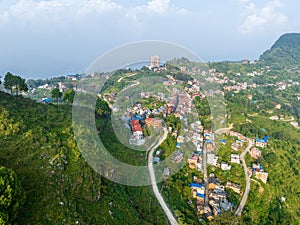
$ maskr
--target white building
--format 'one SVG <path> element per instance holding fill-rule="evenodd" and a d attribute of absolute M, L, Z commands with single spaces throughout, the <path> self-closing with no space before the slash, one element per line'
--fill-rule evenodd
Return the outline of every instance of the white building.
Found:
<path fill-rule="evenodd" d="M 217 156 L 213 153 L 207 153 L 207 163 L 214 166 L 217 166 L 218 156 Z"/>
<path fill-rule="evenodd" d="M 223 171 L 227 170 L 231 170 L 231 165 L 227 164 L 229 163 L 223 162 L 221 164 L 221 168 Z"/>

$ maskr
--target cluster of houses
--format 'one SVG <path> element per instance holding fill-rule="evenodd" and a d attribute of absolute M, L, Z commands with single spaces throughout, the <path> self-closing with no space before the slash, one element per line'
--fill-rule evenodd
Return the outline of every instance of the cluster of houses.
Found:
<path fill-rule="evenodd" d="M 200 161 L 202 164 L 203 154 L 203 147 L 205 144 L 208 152 L 207 156 L 207 160 L 208 164 L 216 164 L 218 159 L 218 158 L 213 152 L 215 148 L 214 141 L 214 136 L 211 130 L 203 130 L 203 126 L 202 126 L 200 121 L 199 121 L 192 124 L 191 125 L 191 131 L 193 132 L 192 141 L 196 150 L 192 156 L 189 160 L 189 164 L 190 168 L 194 168 L 196 163 L 196 167 L 199 171 L 200 169 Z M 197 158 L 197 164 L 196 161 L 196 156 Z"/>
<path fill-rule="evenodd" d="M 50 84 L 50 80 L 49 83 L 43 84 L 37 87 L 30 87 L 31 92 L 32 91 L 34 91 L 37 89 L 42 89 L 51 90 L 55 88 L 59 88 L 61 93 L 62 92 L 66 91 L 68 88 L 72 87 L 76 89 L 78 81 L 82 78 L 82 76 L 77 74 L 72 74 L 65 76 L 64 80 L 62 77 L 61 81 L 60 81 L 55 84 Z"/>
<path fill-rule="evenodd" d="M 232 80 L 223 73 L 220 73 L 216 72 L 216 69 L 212 69 L 209 71 L 210 75 L 214 77 L 214 80 L 223 86 L 224 91 L 234 91 L 238 92 L 242 90 L 253 89 L 257 88 L 258 86 L 262 86 L 266 87 L 269 86 L 273 86 L 277 87 L 277 90 L 284 90 L 288 87 L 291 87 L 299 85 L 299 82 L 290 80 L 282 82 L 266 84 L 259 84 L 253 83 L 255 84 L 249 84 L 245 82 L 238 82 L 237 79 L 232 78 Z M 265 72 L 269 72 L 271 71 L 269 67 L 265 67 L 260 69 L 260 71 L 254 71 L 246 73 L 245 75 L 251 77 L 260 76 L 264 74 Z M 236 73 L 235 76 L 240 78 L 241 74 L 242 73 Z"/>
<path fill-rule="evenodd" d="M 203 131 L 203 126 L 202 126 L 200 121 L 197 121 L 191 124 L 191 131 L 193 135 L 192 135 L 191 139 L 194 147 L 194 151 L 193 152 L 188 160 L 189 168 L 194 169 L 198 169 L 196 170 L 201 171 L 203 166 L 203 146 L 205 141 L 205 137 L 202 135 Z"/>
<path fill-rule="evenodd" d="M 203 134 L 203 127 L 200 121 L 196 121 L 189 126 L 184 128 L 181 132 L 180 137 L 178 131 L 171 131 L 173 136 L 177 139 L 176 150 L 173 157 L 174 161 L 177 163 L 181 162 L 183 158 L 184 152 L 181 148 L 181 145 L 185 142 L 191 141 L 195 149 L 191 156 L 188 160 L 190 167 L 200 170 L 202 167 L 202 158 L 203 150 L 202 148 L 204 139 Z M 192 114 L 193 104 L 193 96 L 191 92 L 187 92 L 181 91 L 173 87 L 172 93 L 168 99 L 167 98 L 169 106 L 173 106 L 175 108 L 174 113 L 175 117 L 179 118 L 185 125 L 187 122 L 187 115 Z M 172 77 L 168 76 L 169 80 L 164 82 L 164 85 L 167 86 L 177 84 L 178 81 Z M 192 86 L 191 84 L 191 89 L 199 94 L 199 87 L 196 81 Z"/>
<path fill-rule="evenodd" d="M 208 136 L 207 144 L 208 148 L 207 159 L 207 163 L 212 166 L 220 168 L 224 171 L 231 170 L 231 166 L 228 162 L 222 161 L 220 165 L 219 160 L 218 162 L 219 158 L 213 151 L 213 147 L 211 151 L 209 147 L 209 146 L 213 145 L 210 140 L 209 138 L 210 134 Z M 232 131 L 228 131 L 227 135 L 231 136 L 232 137 L 236 137 L 237 139 L 236 141 L 231 144 L 231 149 L 235 151 L 240 151 L 244 144 L 247 140 L 248 139 L 241 134 L 237 132 Z M 235 163 L 240 164 L 240 155 L 236 153 L 234 153 L 230 155 L 230 163 Z M 221 142 L 224 145 L 226 145 L 227 141 L 223 139 Z"/>
<path fill-rule="evenodd" d="M 191 189 L 193 199 L 195 199 L 197 211 L 199 216 L 205 217 L 209 221 L 213 220 L 214 216 L 216 216 L 233 209 L 234 205 L 228 201 L 226 191 L 225 193 L 225 188 L 216 178 L 214 174 L 210 174 L 208 181 L 207 191 L 201 182 L 202 180 L 194 176 L 194 182 L 189 185 Z"/>
<path fill-rule="evenodd" d="M 257 179 L 262 181 L 263 183 L 267 183 L 268 175 L 268 173 L 264 171 L 263 166 L 259 164 L 253 164 L 251 168 L 250 166 L 248 169 L 248 173 L 250 177 L 253 176 Z M 270 138 L 269 136 L 265 136 L 264 139 L 259 139 L 258 137 L 255 141 L 255 145 L 257 147 L 252 147 L 250 150 L 250 153 L 251 157 L 257 160 L 261 157 L 262 153 L 262 152 L 259 148 L 265 148 L 267 147 L 267 143 L 269 138 Z"/>
<path fill-rule="evenodd" d="M 219 158 L 215 153 L 209 152 L 207 154 L 207 163 L 212 166 L 220 168 L 224 171 L 229 170 L 231 170 L 231 165 L 226 162 L 222 161 L 221 164 L 218 162 Z M 233 163 L 240 164 L 240 158 L 239 154 L 231 154 L 230 158 L 230 162 Z"/>
<path fill-rule="evenodd" d="M 275 88 L 279 91 L 287 90 L 285 89 L 292 87 L 299 86 L 300 84 L 298 81 L 289 80 L 275 83 L 271 83 L 261 84 L 257 83 L 249 84 L 246 82 L 238 82 L 237 79 L 233 78 L 229 79 L 224 73 L 220 73 L 216 72 L 216 69 L 212 69 L 211 68 L 210 73 L 214 78 L 215 82 L 216 82 L 223 86 L 223 90 L 227 92 L 231 91 L 238 92 L 242 91 L 243 90 L 255 89 L 259 87 L 277 87 Z M 262 68 L 261 67 L 259 71 L 254 71 L 246 73 L 245 75 L 252 77 L 264 75 L 262 74 L 271 72 L 270 67 L 267 66 Z M 291 121 L 291 125 L 298 129 L 299 125 L 295 120 Z M 280 120 L 280 117 L 278 115 L 274 115 L 269 118 L 272 120 Z M 248 100 L 252 102 L 258 102 L 257 100 L 253 101 L 253 96 L 254 95 L 250 94 L 248 96 Z M 274 108 L 277 109 L 281 109 L 281 105 L 276 103 L 274 103 Z M 235 76 L 237 77 L 241 76 L 241 73 L 236 73 Z M 295 100 L 300 100 L 300 96 L 297 96 Z M 273 76 L 274 79 L 277 76 Z"/>
<path fill-rule="evenodd" d="M 141 124 L 158 128 L 162 127 L 162 119 L 152 118 L 151 117 L 160 115 L 164 117 L 167 117 L 173 114 L 183 122 L 187 121 L 187 115 L 192 112 L 193 103 L 190 95 L 186 93 L 174 88 L 172 92 L 168 98 L 163 93 L 159 93 L 156 95 L 146 92 L 141 92 L 141 97 L 148 98 L 152 96 L 161 101 L 165 101 L 167 103 L 165 105 L 155 109 L 143 108 L 141 104 L 136 104 L 132 107 L 127 109 L 124 116 L 128 122 L 124 121 L 125 126 L 130 126 L 132 133 L 128 142 L 132 145 L 141 145 L 145 143 L 142 126 Z M 168 128 L 170 133 L 177 139 L 176 149 L 175 150 L 172 158 L 175 163 L 179 163 L 183 160 L 184 156 L 184 151 L 182 151 L 181 146 L 185 141 L 189 142 L 192 138 L 199 154 L 200 152 L 200 141 L 203 141 L 202 135 L 203 127 L 199 121 L 194 123 L 191 129 L 184 129 L 183 137 L 179 135 L 179 131 L 175 130 L 173 131 L 171 127 Z"/>
<path fill-rule="evenodd" d="M 277 121 L 280 120 L 285 121 L 287 120 L 283 117 L 279 117 L 278 115 L 274 115 L 268 118 L 271 120 Z M 292 120 L 290 123 L 293 127 L 298 128 L 299 128 L 299 123 L 298 122 L 293 120 L 294 118 L 292 116 L 291 120 Z"/>
<path fill-rule="evenodd" d="M 144 144 L 145 142 L 143 130 L 143 126 L 153 127 L 154 129 L 158 129 L 162 127 L 163 122 L 162 119 L 149 117 L 151 116 L 155 116 L 159 114 L 167 116 L 166 115 L 166 111 L 164 107 L 159 107 L 161 108 L 151 110 L 148 108 L 144 108 L 143 109 L 142 104 L 139 103 L 135 104 L 130 108 L 127 108 L 127 109 L 122 118 L 124 125 L 125 126 L 131 129 L 132 134 L 129 139 L 129 144 L 131 145 L 135 145 L 139 146 Z"/>
<path fill-rule="evenodd" d="M 132 145 L 141 145 L 145 143 L 142 126 L 151 126 L 155 128 L 159 128 L 162 127 L 162 119 L 153 118 L 151 117 L 160 116 L 167 117 L 173 114 L 184 122 L 188 121 L 187 120 L 187 116 L 192 110 L 193 103 L 191 97 L 186 93 L 174 88 L 170 95 L 171 96 L 166 97 L 164 93 L 159 93 L 155 95 L 151 93 L 147 92 L 141 92 L 141 98 L 147 98 L 154 97 L 157 99 L 166 103 L 165 105 L 151 110 L 148 108 L 143 108 L 141 104 L 136 104 L 132 107 L 127 109 L 124 114 L 123 119 L 124 125 L 131 128 L 132 134 L 129 139 L 129 143 Z M 200 123 L 195 123 L 193 129 L 184 129 L 183 136 L 179 136 L 179 131 L 173 130 L 169 126 L 169 131 L 177 140 L 176 148 L 172 158 L 175 163 L 179 163 L 183 160 L 184 156 L 184 151 L 181 150 L 181 144 L 183 144 L 185 140 L 190 141 L 193 137 L 195 141 L 196 140 L 200 140 L 201 133 L 203 128 Z M 111 94 L 111 97 L 115 98 L 115 94 Z M 198 144 L 198 151 L 200 145 L 197 141 L 196 145 Z"/>
<path fill-rule="evenodd" d="M 82 76 L 78 74 L 68 74 L 70 75 L 63 76 L 59 78 L 55 78 L 55 81 L 51 79 L 49 80 L 44 81 L 44 82 L 37 86 L 31 85 L 28 84 L 28 88 L 30 93 L 35 93 L 40 90 L 44 90 L 51 91 L 56 88 L 58 88 L 60 92 L 64 92 L 68 90 L 68 89 L 72 89 L 80 91 L 77 86 L 78 86 L 78 81 L 82 79 Z M 39 100 L 42 103 L 46 104 L 52 102 L 52 100 L 51 96 L 46 95 Z M 26 95 L 28 94 L 24 93 L 22 94 Z"/>

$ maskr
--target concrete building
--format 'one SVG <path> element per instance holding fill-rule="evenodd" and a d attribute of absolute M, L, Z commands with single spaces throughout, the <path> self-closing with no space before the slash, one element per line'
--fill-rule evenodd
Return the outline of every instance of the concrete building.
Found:
<path fill-rule="evenodd" d="M 239 194 L 241 194 L 241 186 L 237 184 L 231 183 L 233 182 L 228 181 L 226 184 L 226 188 L 228 188 Z"/>
<path fill-rule="evenodd" d="M 255 146 L 257 147 L 266 148 L 267 146 L 267 141 L 264 137 L 264 139 L 261 139 L 257 138 L 255 142 Z"/>
<path fill-rule="evenodd" d="M 255 176 L 256 178 L 261 180 L 263 183 L 267 183 L 268 175 L 268 173 L 266 172 L 255 172 Z"/>
<path fill-rule="evenodd" d="M 252 149 L 251 147 L 250 153 L 251 157 L 257 160 L 261 155 L 262 153 L 258 148 L 254 147 Z"/>
<path fill-rule="evenodd" d="M 207 163 L 214 166 L 217 166 L 218 156 L 217 156 L 213 153 L 207 153 Z"/>
<path fill-rule="evenodd" d="M 221 164 L 221 168 L 223 171 L 227 170 L 231 170 L 231 165 L 227 164 L 229 163 L 223 162 Z"/>
<path fill-rule="evenodd" d="M 160 57 L 156 55 L 154 56 L 152 56 L 150 62 L 150 67 L 153 68 L 157 67 L 158 69 L 160 66 Z"/>

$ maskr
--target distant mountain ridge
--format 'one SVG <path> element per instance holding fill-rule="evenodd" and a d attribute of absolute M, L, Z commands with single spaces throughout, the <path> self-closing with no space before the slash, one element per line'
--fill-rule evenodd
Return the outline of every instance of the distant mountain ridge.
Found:
<path fill-rule="evenodd" d="M 261 55 L 260 60 L 268 64 L 272 65 L 283 66 L 281 67 L 300 65 L 300 33 L 289 33 L 282 35 L 275 43 L 271 48 L 272 49 L 268 50 Z"/>

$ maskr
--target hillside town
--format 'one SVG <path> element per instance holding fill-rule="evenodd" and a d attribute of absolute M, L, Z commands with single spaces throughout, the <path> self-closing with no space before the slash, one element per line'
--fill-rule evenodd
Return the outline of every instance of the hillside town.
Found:
<path fill-rule="evenodd" d="M 197 80 L 185 82 L 175 79 L 171 76 L 167 76 L 168 79 L 163 82 L 163 86 L 169 91 L 169 95 L 161 93 L 141 92 L 140 99 L 158 99 L 164 104 L 156 108 L 149 108 L 145 107 L 140 103 L 136 103 L 132 107 L 124 109 L 117 105 L 112 106 L 114 110 L 118 112 L 124 110 L 122 118 L 124 125 L 132 132 L 128 140 L 129 144 L 139 146 L 144 144 L 147 137 L 145 133 L 148 128 L 161 129 L 164 125 L 167 118 L 173 115 L 180 120 L 182 124 L 188 125 L 181 130 L 173 130 L 172 127 L 167 127 L 170 136 L 176 139 L 176 146 L 173 150 L 172 160 L 174 164 L 186 163 L 190 169 L 205 173 L 206 164 L 213 168 L 218 168 L 223 171 L 230 171 L 233 164 L 238 164 L 242 169 L 240 154 L 248 146 L 248 138 L 232 130 L 227 130 L 224 135 L 224 139 L 218 141 L 223 146 L 229 145 L 231 150 L 230 158 L 220 161 L 218 156 L 216 134 L 210 130 L 205 129 L 200 121 L 195 121 L 189 124 L 188 116 L 193 113 L 193 102 L 196 97 L 205 98 L 207 94 L 213 95 L 215 93 L 204 93 L 200 88 L 200 84 Z M 235 210 L 238 207 L 228 200 L 226 190 L 230 189 L 241 197 L 244 193 L 245 188 L 243 183 L 238 184 L 228 180 L 219 180 L 214 173 L 210 173 L 207 180 L 193 176 L 193 183 L 189 184 L 192 197 L 200 219 L 206 219 L 210 221 L 216 216 L 226 212 Z M 260 164 L 253 164 L 247 171 L 248 176 L 266 183 L 268 179 L 268 174 Z M 269 138 L 266 136 L 262 139 L 258 138 L 254 140 L 255 146 L 250 149 L 249 153 L 252 158 L 257 160 L 261 157 L 262 153 L 261 149 L 266 148 Z M 162 70 L 166 70 L 163 66 L 159 66 L 158 59 L 154 56 L 149 67 L 158 73 Z M 160 163 L 162 155 L 162 150 L 157 150 L 152 163 Z M 163 176 L 168 177 L 170 174 L 170 168 L 164 168 Z M 182 146 L 188 142 L 192 143 L 193 149 L 186 149 Z M 113 103 L 117 97 L 115 93 L 111 93 L 109 100 Z M 185 86 L 185 90 L 179 90 L 179 85 Z M 203 154 L 207 155 L 205 162 Z M 226 141 L 231 138 L 235 141 Z M 183 161 L 186 155 L 187 161 Z M 216 74 L 214 75 L 220 77 L 220 75 Z M 194 68 L 192 71 L 197 72 Z M 185 68 L 180 69 L 185 71 Z"/>
<path fill-rule="evenodd" d="M 174 164 L 187 164 L 189 169 L 197 171 L 203 174 L 208 178 L 203 178 L 193 177 L 193 182 L 189 184 L 192 198 L 200 220 L 205 219 L 211 221 L 214 217 L 226 212 L 236 210 L 238 206 L 228 200 L 227 190 L 231 190 L 235 193 L 242 197 L 245 190 L 245 183 L 236 183 L 230 180 L 221 180 L 213 173 L 205 175 L 207 166 L 213 170 L 230 171 L 236 163 L 242 171 L 242 164 L 241 153 L 245 150 L 248 145 L 249 139 L 241 134 L 229 129 L 224 133 L 222 139 L 218 140 L 215 133 L 211 130 L 204 128 L 203 124 L 199 120 L 191 121 L 188 119 L 190 115 L 196 116 L 194 105 L 195 98 L 204 99 L 215 94 L 219 94 L 224 95 L 224 92 L 233 91 L 238 92 L 242 90 L 257 88 L 257 85 L 249 85 L 246 83 L 238 83 L 233 80 L 229 80 L 224 74 L 218 73 L 213 69 L 208 71 L 210 76 L 206 76 L 205 82 L 218 82 L 224 90 L 206 91 L 201 89 L 202 83 L 195 79 L 184 81 L 175 78 L 168 74 L 162 84 L 166 88 L 166 93 L 156 92 L 139 92 L 140 98 L 148 100 L 153 99 L 162 103 L 157 107 L 144 107 L 143 103 L 137 102 L 131 107 L 123 108 L 119 105 L 114 104 L 119 95 L 115 92 L 106 93 L 104 99 L 111 107 L 113 113 L 117 113 L 122 112 L 122 123 L 130 132 L 128 139 L 129 145 L 136 146 L 140 146 L 144 145 L 147 138 L 151 134 L 150 129 L 160 130 L 164 127 L 169 117 L 173 116 L 179 120 L 183 126 L 181 130 L 175 130 L 171 126 L 166 127 L 171 137 L 176 139 L 176 146 L 172 151 L 171 159 Z M 67 75 L 64 82 L 61 81 L 56 84 L 44 84 L 30 90 L 33 93 L 39 90 L 52 90 L 57 87 L 61 92 L 65 92 L 69 88 L 76 90 L 77 86 L 77 82 L 82 78 L 78 75 Z M 254 163 L 248 166 L 247 175 L 252 178 L 265 183 L 268 181 L 268 172 L 266 172 L 261 164 Z M 261 138 L 257 137 L 254 141 L 255 145 L 248 152 L 252 159 L 258 161 L 262 155 L 263 149 L 266 148 L 270 137 L 266 136 Z M 155 73 L 159 73 L 163 71 L 168 72 L 166 66 L 161 64 L 158 56 L 152 56 L 150 65 L 147 67 Z M 197 74 L 204 75 L 206 73 L 196 68 L 191 68 L 181 67 L 180 72 L 188 74 Z M 218 152 L 218 148 L 230 148 L 229 157 L 220 159 Z M 160 163 L 163 159 L 163 151 L 157 150 L 152 163 Z M 165 167 L 163 173 L 163 177 L 169 177 L 171 173 L 171 168 Z M 50 97 L 44 96 L 40 101 L 48 104 L 52 101 Z M 286 86 L 299 85 L 295 83 L 284 84 L 279 83 L 277 88 L 283 88 Z M 257 72 L 249 73 L 249 76 L 260 76 L 264 70 Z M 192 143 L 193 149 L 185 149 L 186 143 Z M 280 118 L 276 115 L 270 118 L 272 120 L 279 120 Z M 252 94 L 249 94 L 248 99 L 254 102 Z M 296 127 L 299 125 L 294 121 L 290 122 Z M 280 104 L 275 107 L 280 108 Z"/>

